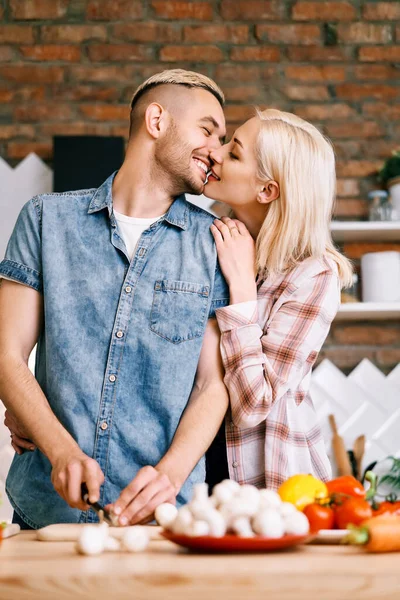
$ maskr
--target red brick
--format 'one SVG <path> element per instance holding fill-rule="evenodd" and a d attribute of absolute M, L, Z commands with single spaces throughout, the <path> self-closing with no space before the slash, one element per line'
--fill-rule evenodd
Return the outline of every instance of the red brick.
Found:
<path fill-rule="evenodd" d="M 160 51 L 160 60 L 163 62 L 196 62 L 217 63 L 224 59 L 221 49 L 216 46 L 210 45 L 205 45 L 203 46 L 164 46 Z"/>
<path fill-rule="evenodd" d="M 255 102 L 260 96 L 261 91 L 260 87 L 256 85 L 251 85 L 245 86 L 241 85 L 243 86 L 229 87 L 224 86 L 224 91 L 227 102 L 235 102 L 239 101 L 246 102 Z"/>
<path fill-rule="evenodd" d="M 57 100 L 79 102 L 84 101 L 99 102 L 118 101 L 121 93 L 117 87 L 113 86 L 87 85 L 69 85 L 56 86 L 52 86 L 52 98 Z M 131 91 L 130 97 L 133 92 Z"/>
<path fill-rule="evenodd" d="M 129 106 L 125 105 L 124 106 L 111 104 L 106 104 L 102 105 L 98 104 L 92 105 L 81 105 L 79 109 L 82 115 L 92 120 L 103 121 L 129 121 Z"/>
<path fill-rule="evenodd" d="M 2 44 L 6 43 L 17 44 L 26 43 L 24 44 L 29 44 L 34 42 L 34 32 L 32 26 L 18 25 L 9 24 L 0 26 L 0 43 Z"/>
<path fill-rule="evenodd" d="M 326 65 L 320 66 L 306 65 L 308 66 L 290 66 L 285 68 L 285 75 L 287 79 L 293 79 L 301 81 L 316 81 L 320 82 L 331 81 L 344 81 L 346 78 L 346 71 L 344 67 Z"/>
<path fill-rule="evenodd" d="M 35 128 L 31 125 L 20 124 L 2 125 L 0 123 L 0 140 L 8 140 L 14 138 L 24 138 L 33 139 L 35 136 Z"/>
<path fill-rule="evenodd" d="M 301 1 L 294 4 L 292 11 L 292 18 L 295 20 L 315 21 L 313 20 L 334 22 L 335 21 L 352 21 L 356 16 L 356 8 L 349 2 L 303 2 Z"/>
<path fill-rule="evenodd" d="M 155 0 L 150 3 L 153 9 L 156 17 L 174 20 L 188 19 L 210 21 L 213 17 L 213 8 L 211 4 L 207 2 L 174 1 L 163 0 Z"/>
<path fill-rule="evenodd" d="M 347 25 L 342 24 L 338 26 L 337 30 L 338 36 L 338 40 L 345 43 L 356 44 L 368 43 L 375 44 L 384 44 L 392 42 L 392 29 L 390 25 L 381 25 L 358 22 Z"/>
<path fill-rule="evenodd" d="M 143 15 L 143 10 L 142 2 L 134 0 L 89 0 L 86 11 L 86 18 L 90 20 L 103 20 L 107 21 L 123 19 L 140 19 Z"/>
<path fill-rule="evenodd" d="M 266 41 L 270 43 L 298 44 L 303 45 L 312 45 L 320 43 L 321 39 L 321 30 L 319 25 L 306 24 L 272 25 L 256 25 L 256 38 L 262 41 Z"/>
<path fill-rule="evenodd" d="M 304 62 L 312 61 L 323 62 L 327 62 L 332 61 L 336 62 L 353 60 L 352 53 L 350 48 L 333 46 L 324 47 L 316 46 L 295 46 L 289 47 L 287 49 L 289 61 Z"/>
<path fill-rule="evenodd" d="M 6 84 L 3 89 L 4 84 L 0 84 L 0 103 L 11 103 L 31 101 L 39 101 L 45 98 L 45 86 L 31 86 L 25 87 L 19 86 L 15 89 L 11 89 L 9 84 Z"/>
<path fill-rule="evenodd" d="M 359 158 L 361 151 L 361 141 L 352 139 L 353 140 L 339 140 L 335 139 L 334 145 L 335 153 L 338 159 L 346 159 Z"/>
<path fill-rule="evenodd" d="M 94 62 L 123 61 L 137 61 L 139 62 L 152 60 L 154 56 L 154 52 L 153 48 L 145 45 L 123 44 L 116 45 L 106 44 L 91 44 L 88 48 L 88 55 L 90 60 Z"/>
<path fill-rule="evenodd" d="M 368 206 L 366 200 L 356 199 L 338 199 L 335 204 L 334 216 L 342 218 L 346 217 L 347 218 L 359 219 L 365 217 L 368 213 Z"/>
<path fill-rule="evenodd" d="M 370 64 L 366 65 L 359 65 L 354 68 L 354 73 L 357 79 L 362 80 L 380 80 L 384 81 L 393 80 L 400 77 L 400 72 L 394 67 L 390 65 L 375 65 Z"/>
<path fill-rule="evenodd" d="M 390 156 L 393 151 L 398 150 L 399 146 L 398 139 L 386 140 L 388 139 L 375 139 L 372 145 L 370 141 L 363 143 L 361 147 L 361 155 L 366 157 L 370 157 L 374 159 L 378 158 L 382 158 L 384 160 L 389 156 Z"/>
<path fill-rule="evenodd" d="M 64 79 L 64 67 L 53 66 L 45 67 L 37 65 L 27 65 L 15 64 L 11 66 L 0 67 L 0 77 L 10 81 L 26 83 L 51 83 L 62 82 Z"/>
<path fill-rule="evenodd" d="M 328 100 L 330 95 L 326 86 L 318 85 L 313 86 L 309 85 L 307 86 L 287 85 L 283 87 L 283 91 L 287 97 L 291 100 L 297 100 L 301 101 L 310 100 Z"/>
<path fill-rule="evenodd" d="M 107 31 L 105 26 L 101 25 L 60 25 L 42 26 L 40 29 L 40 37 L 43 42 L 50 43 L 61 43 L 66 42 L 78 44 L 86 41 L 95 40 L 105 41 L 107 38 Z"/>
<path fill-rule="evenodd" d="M 375 252 L 388 251 L 400 251 L 400 243 L 392 243 L 388 242 L 378 243 L 365 242 L 361 243 L 345 243 L 343 246 L 343 251 L 350 259 L 355 260 L 359 260 L 361 256 L 367 253 Z"/>
<path fill-rule="evenodd" d="M 248 42 L 249 30 L 248 25 L 231 25 L 209 24 L 211 25 L 190 26 L 184 27 L 184 40 L 187 42 L 200 43 L 215 42 L 230 42 L 239 44 Z"/>
<path fill-rule="evenodd" d="M 81 57 L 80 47 L 68 45 L 35 45 L 33 46 L 24 46 L 20 47 L 20 51 L 23 57 L 29 59 L 43 62 L 52 61 L 78 62 Z"/>
<path fill-rule="evenodd" d="M 47 123 L 41 124 L 38 128 L 40 135 L 52 137 L 56 135 L 110 135 L 111 130 L 109 124 L 97 123 L 87 121 L 83 122 L 77 121 L 70 123 Z"/>
<path fill-rule="evenodd" d="M 230 56 L 231 60 L 239 62 L 278 62 L 280 59 L 280 51 L 278 48 L 261 46 L 248 46 L 246 47 L 236 47 L 231 50 Z"/>
<path fill-rule="evenodd" d="M 353 160 L 351 161 L 341 162 L 337 162 L 337 175 L 340 177 L 368 177 L 376 173 L 381 166 L 381 161 Z"/>
<path fill-rule="evenodd" d="M 294 109 L 295 114 L 307 120 L 316 121 L 320 121 L 340 119 L 344 119 L 355 115 L 355 110 L 346 104 L 339 103 L 337 104 L 329 104 L 297 106 Z"/>
<path fill-rule="evenodd" d="M 24 122 L 47 121 L 56 120 L 67 121 L 71 119 L 73 115 L 73 112 L 71 106 L 67 104 L 57 104 L 53 102 L 49 102 L 45 104 L 29 105 L 21 105 L 14 108 L 14 117 L 17 121 Z"/>
<path fill-rule="evenodd" d="M 355 179 L 337 179 L 337 193 L 338 197 L 350 197 L 359 195 L 359 182 Z"/>
<path fill-rule="evenodd" d="M 343 346 L 336 348 L 331 348 L 323 346 L 318 358 L 318 362 L 320 362 L 324 359 L 327 359 L 334 363 L 339 369 L 346 368 L 351 368 L 355 367 L 365 358 L 369 359 L 371 362 L 376 363 L 376 354 L 374 349 L 362 347 L 349 347 Z"/>
<path fill-rule="evenodd" d="M 389 2 L 365 3 L 363 10 L 363 18 L 367 20 L 381 21 L 396 20 L 400 20 L 400 5 L 398 1 L 394 2 Z"/>
<path fill-rule="evenodd" d="M 111 65 L 103 66 L 98 65 L 94 68 L 91 66 L 78 65 L 69 68 L 69 74 L 72 81 L 87 83 L 89 82 L 110 83 L 112 82 L 125 84 L 133 81 L 136 74 L 135 69 L 136 68 L 130 65 L 118 66 Z M 132 88 L 136 87 L 136 84 L 132 84 Z"/>
<path fill-rule="evenodd" d="M 359 59 L 362 61 L 370 62 L 387 61 L 392 62 L 396 62 L 400 61 L 400 44 L 399 46 L 381 47 L 378 46 L 374 47 L 363 47 L 359 49 Z"/>
<path fill-rule="evenodd" d="M 24 20 L 33 20 L 56 19 L 65 17 L 70 0 L 10 0 L 10 9 L 12 18 Z"/>
<path fill-rule="evenodd" d="M 285 15 L 285 10 L 284 3 L 278 0 L 267 1 L 253 0 L 222 0 L 221 7 L 221 15 L 224 20 L 248 20 L 257 22 L 261 20 L 281 20 Z"/>
<path fill-rule="evenodd" d="M 28 154 L 33 153 L 37 154 L 40 158 L 44 159 L 48 159 L 52 158 L 53 154 L 53 146 L 52 142 L 11 142 L 7 144 L 7 153 L 9 158 L 16 159 L 24 159 Z"/>
<path fill-rule="evenodd" d="M 228 64 L 221 64 L 216 67 L 215 74 L 215 78 L 217 82 L 226 81 L 244 82 L 265 81 L 276 75 L 276 66 L 242 65 L 227 63 Z"/>
<path fill-rule="evenodd" d="M 394 86 L 379 84 L 369 84 L 347 83 L 336 85 L 336 94 L 338 98 L 344 98 L 350 100 L 360 100 L 368 98 L 372 98 L 380 100 L 390 100 L 399 96 L 399 89 Z"/>
<path fill-rule="evenodd" d="M 376 117 L 390 121 L 400 121 L 400 104 L 393 105 L 389 105 L 385 103 L 368 103 L 363 105 L 362 110 L 363 114 L 370 117 Z"/>
<path fill-rule="evenodd" d="M 356 325 L 340 325 L 333 328 L 333 336 L 335 341 L 342 344 L 366 345 L 379 346 L 390 344 L 399 343 L 400 341 L 400 328 L 386 324 L 377 326 L 378 325 L 370 325 L 366 328 L 364 324 Z"/>
<path fill-rule="evenodd" d="M 179 42 L 182 38 L 182 32 L 180 28 L 174 24 L 150 22 L 142 23 L 128 23 L 118 24 L 113 27 L 112 32 L 113 37 L 118 40 L 127 40 L 131 42 Z"/>
<path fill-rule="evenodd" d="M 379 365 L 392 368 L 396 366 L 400 361 L 400 348 L 387 348 L 385 349 L 381 349 L 377 352 L 376 359 Z"/>
<path fill-rule="evenodd" d="M 254 108 L 250 106 L 236 105 L 227 105 L 224 110 L 225 116 L 227 122 L 242 123 L 253 116 L 254 116 Z"/>
<path fill-rule="evenodd" d="M 343 123 L 334 123 L 327 125 L 327 132 L 330 137 L 337 138 L 371 138 L 383 136 L 384 132 L 379 124 L 374 121 L 364 121 L 360 123 L 349 122 Z"/>
<path fill-rule="evenodd" d="M 0 62 L 9 62 L 15 59 L 15 53 L 13 48 L 8 46 L 0 46 Z"/>

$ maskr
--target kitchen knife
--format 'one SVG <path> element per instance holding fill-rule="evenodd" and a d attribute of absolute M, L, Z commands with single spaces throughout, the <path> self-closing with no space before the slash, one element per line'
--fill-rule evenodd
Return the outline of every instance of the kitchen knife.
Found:
<path fill-rule="evenodd" d="M 118 521 L 117 517 L 113 515 L 101 505 L 97 502 L 90 502 L 89 497 L 88 489 L 85 483 L 81 483 L 81 492 L 82 500 L 87 504 L 99 515 L 100 521 L 104 520 L 108 524 L 112 526 L 118 526 Z"/>

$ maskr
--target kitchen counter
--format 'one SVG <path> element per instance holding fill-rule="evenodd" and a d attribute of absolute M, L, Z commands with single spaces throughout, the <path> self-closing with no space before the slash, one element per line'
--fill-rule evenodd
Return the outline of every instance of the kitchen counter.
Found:
<path fill-rule="evenodd" d="M 368 554 L 358 548 L 328 545 L 308 545 L 273 553 L 229 555 L 212 555 L 192 554 L 167 541 L 152 541 L 146 552 L 136 554 L 120 553 L 105 553 L 99 556 L 87 557 L 76 555 L 73 542 L 41 542 L 36 540 L 34 532 L 25 532 L 4 541 L 0 547 L 0 600 L 65 600 L 76 599 L 117 600 L 131 598 L 135 600 L 186 600 L 190 599 L 213 600 L 249 600 L 254 598 L 288 600 L 362 600 L 400 600 L 400 553 L 376 555 Z"/>

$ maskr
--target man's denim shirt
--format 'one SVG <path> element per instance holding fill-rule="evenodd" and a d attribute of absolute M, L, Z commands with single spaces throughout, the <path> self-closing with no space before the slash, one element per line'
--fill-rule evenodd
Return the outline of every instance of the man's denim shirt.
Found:
<path fill-rule="evenodd" d="M 214 315 L 215 308 L 228 305 L 228 290 L 217 264 L 216 250 L 210 230 L 213 216 L 189 203 L 181 196 L 174 201 L 166 215 L 142 234 L 131 262 L 112 210 L 112 175 L 100 188 L 38 196 L 29 201 L 21 211 L 0 268 L 0 274 L 43 293 L 45 326 L 38 341 L 36 363 L 36 377 L 56 416 L 86 454 L 97 460 L 105 475 L 100 501 L 104 504 L 115 501 L 122 490 L 143 466 L 156 464 L 168 450 L 192 390 L 207 320 Z M 70 508 L 55 491 L 51 483 L 51 464 L 39 450 L 14 456 L 7 480 L 7 492 L 15 510 L 23 520 L 35 528 L 58 522 L 96 521 L 97 515 Z M 205 480 L 204 457 L 194 469 L 177 496 L 178 505 L 188 502 L 193 484 Z"/>

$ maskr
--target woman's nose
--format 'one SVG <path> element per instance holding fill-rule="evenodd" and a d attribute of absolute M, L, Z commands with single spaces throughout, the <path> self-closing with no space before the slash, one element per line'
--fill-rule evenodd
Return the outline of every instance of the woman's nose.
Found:
<path fill-rule="evenodd" d="M 213 162 L 219 164 L 221 164 L 223 159 L 222 158 L 222 154 L 220 151 L 214 150 L 210 152 L 210 157 Z"/>

